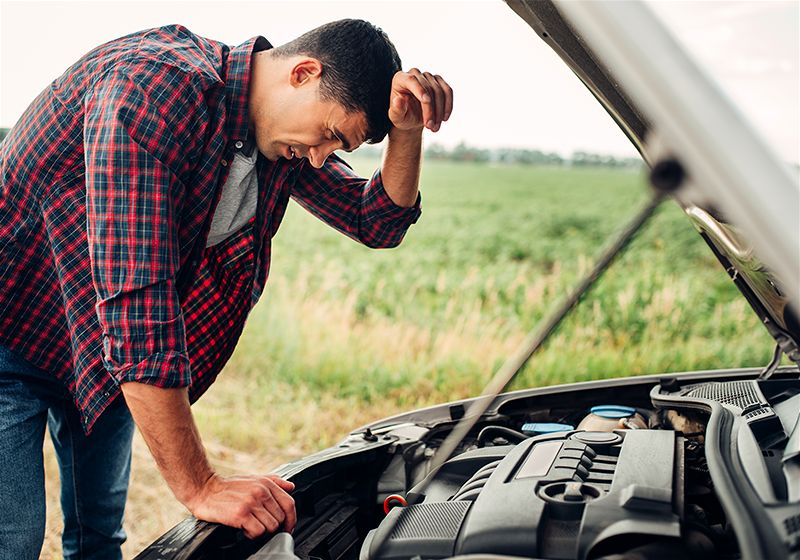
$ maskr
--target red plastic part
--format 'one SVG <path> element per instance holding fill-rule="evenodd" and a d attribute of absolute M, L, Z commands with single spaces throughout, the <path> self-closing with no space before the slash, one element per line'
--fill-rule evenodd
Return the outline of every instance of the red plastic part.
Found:
<path fill-rule="evenodd" d="M 387 516 L 392 507 L 391 502 L 398 502 L 398 505 L 404 507 L 408 505 L 406 500 L 403 496 L 394 494 L 396 495 L 389 495 L 384 501 L 383 506 L 384 512 Z"/>

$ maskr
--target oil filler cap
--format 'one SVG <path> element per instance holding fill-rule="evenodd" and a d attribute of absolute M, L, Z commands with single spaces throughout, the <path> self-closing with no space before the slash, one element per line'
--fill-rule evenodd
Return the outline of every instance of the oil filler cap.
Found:
<path fill-rule="evenodd" d="M 613 432 L 588 432 L 579 432 L 570 436 L 570 439 L 576 440 L 591 446 L 592 445 L 613 445 L 621 442 L 623 437 L 618 434 Z"/>
<path fill-rule="evenodd" d="M 541 487 L 538 493 L 540 497 L 546 501 L 553 503 L 572 504 L 579 504 L 589 502 L 602 496 L 602 492 L 597 488 L 591 485 L 580 482 L 557 482 Z"/>

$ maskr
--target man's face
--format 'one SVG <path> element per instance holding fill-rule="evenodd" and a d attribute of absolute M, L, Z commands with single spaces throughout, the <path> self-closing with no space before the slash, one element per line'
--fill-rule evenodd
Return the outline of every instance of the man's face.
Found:
<path fill-rule="evenodd" d="M 367 123 L 364 112 L 348 113 L 338 102 L 322 99 L 319 93 L 319 80 L 287 90 L 286 96 L 279 99 L 269 107 L 257 108 L 251 113 L 251 123 L 255 131 L 256 142 L 259 150 L 264 156 L 273 161 L 281 158 L 306 157 L 315 168 L 322 167 L 327 157 L 335 150 L 349 151 L 361 145 L 366 137 Z"/>

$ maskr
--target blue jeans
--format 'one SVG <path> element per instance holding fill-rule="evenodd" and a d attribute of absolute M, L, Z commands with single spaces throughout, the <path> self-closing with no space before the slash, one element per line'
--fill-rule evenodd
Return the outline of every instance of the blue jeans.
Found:
<path fill-rule="evenodd" d="M 118 397 L 98 419 L 90 436 L 84 435 L 76 408 L 61 382 L 48 373 L 38 369 L 5 346 L 0 345 L 0 560 L 38 559 L 43 541 L 45 525 L 45 492 L 42 448 L 46 423 L 49 428 L 58 459 L 61 481 L 61 505 L 64 517 L 63 556 L 69 559 L 121 559 L 120 546 L 126 537 L 122 524 L 130 470 L 131 446 L 134 425 L 123 398 Z"/>

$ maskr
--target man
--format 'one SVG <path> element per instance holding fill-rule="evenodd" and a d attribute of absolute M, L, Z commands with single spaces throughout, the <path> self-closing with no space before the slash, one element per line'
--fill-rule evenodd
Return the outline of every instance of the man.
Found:
<path fill-rule="evenodd" d="M 275 50 L 260 36 L 234 48 L 195 35 L 180 25 L 151 29 L 114 40 L 88 53 L 43 91 L 27 109 L 0 148 L 0 496 L 0 559 L 36 558 L 42 543 L 45 517 L 41 446 L 46 422 L 49 426 L 59 460 L 65 528 L 62 540 L 65 558 L 119 558 L 134 421 L 174 494 L 196 517 L 241 528 L 250 538 L 282 528 L 291 532 L 296 522 L 291 483 L 272 475 L 218 476 L 209 464 L 188 406 L 207 389 L 230 356 L 252 305 L 258 300 L 268 276 L 271 238 L 278 228 L 290 196 L 332 226 L 370 247 L 395 247 L 420 214 L 418 189 L 422 129 L 438 130 L 452 112 L 452 90 L 441 77 L 417 71 L 401 72 L 399 56 L 384 33 L 365 21 L 347 20 L 327 24 Z M 383 165 L 369 181 L 359 178 L 333 152 L 380 140 L 389 134 Z"/>

